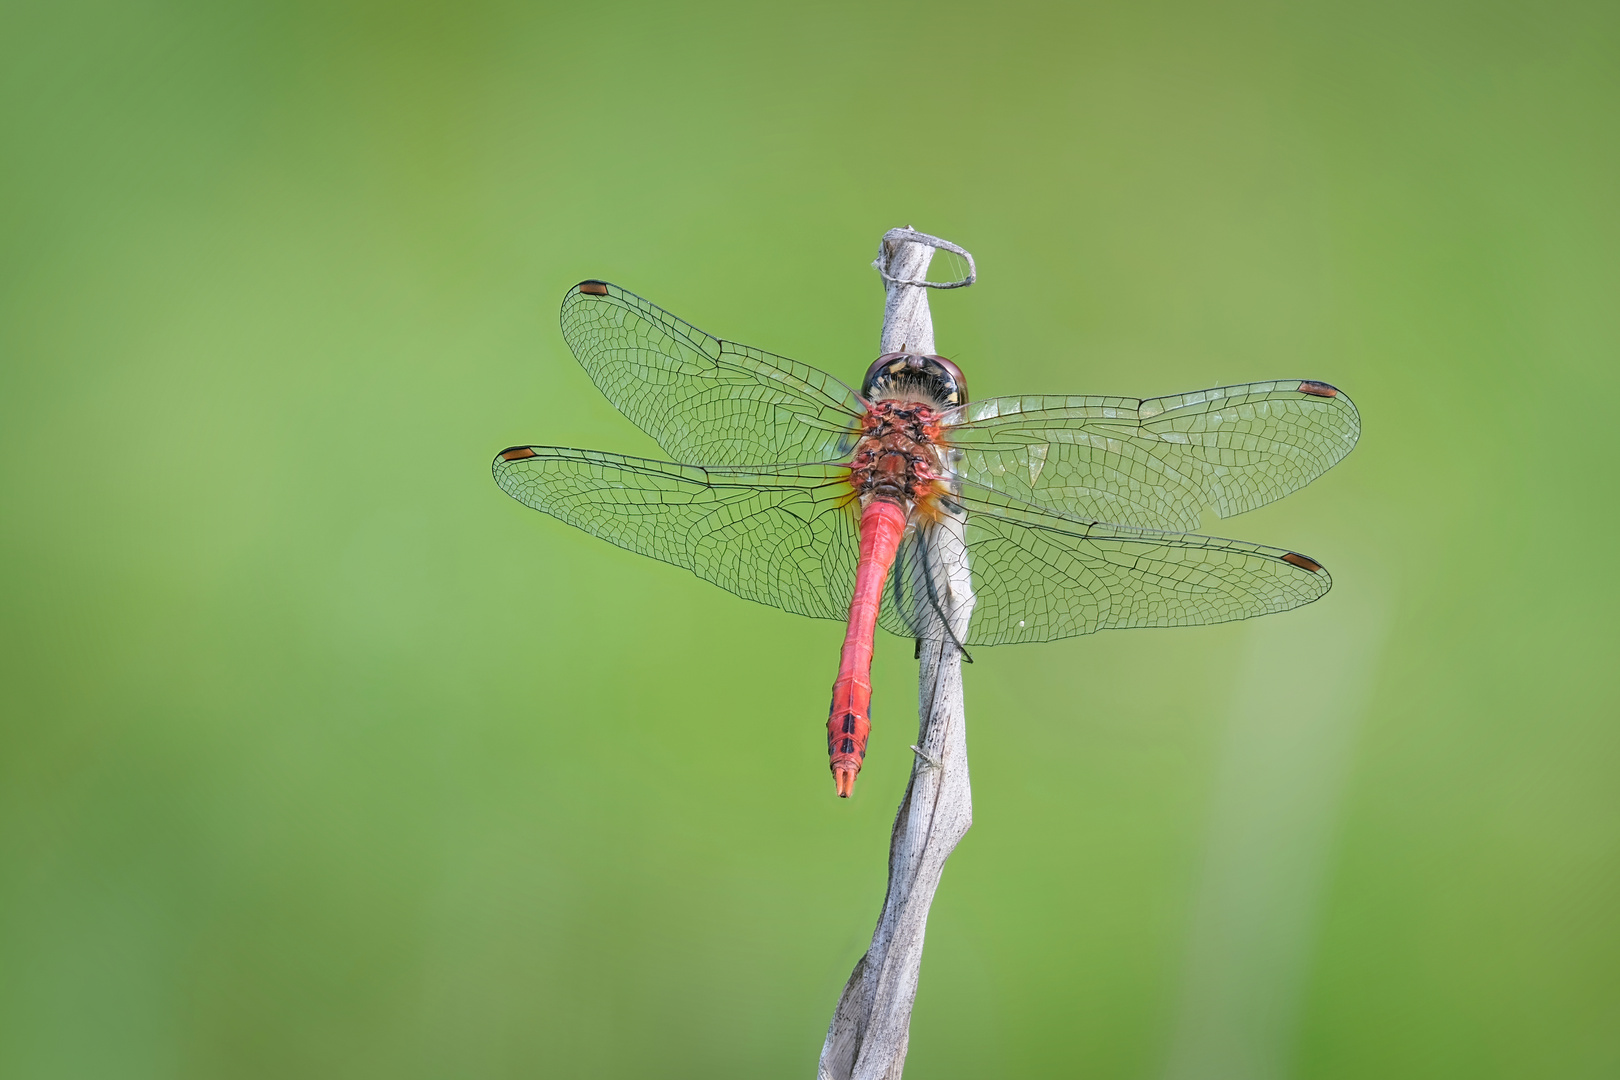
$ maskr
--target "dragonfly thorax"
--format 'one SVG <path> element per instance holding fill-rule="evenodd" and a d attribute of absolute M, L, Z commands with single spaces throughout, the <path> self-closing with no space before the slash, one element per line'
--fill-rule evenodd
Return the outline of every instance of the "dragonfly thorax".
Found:
<path fill-rule="evenodd" d="M 941 440 L 938 411 L 921 403 L 893 400 L 881 400 L 871 404 L 863 420 L 863 433 L 852 462 L 852 483 L 863 504 L 877 497 L 908 508 L 929 502 L 935 493 L 935 483 L 940 476 L 939 455 Z"/>

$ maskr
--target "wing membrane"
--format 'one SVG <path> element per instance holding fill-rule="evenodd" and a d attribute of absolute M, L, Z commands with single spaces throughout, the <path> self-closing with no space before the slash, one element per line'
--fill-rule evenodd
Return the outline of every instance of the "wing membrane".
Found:
<path fill-rule="evenodd" d="M 583 450 L 539 446 L 511 448 L 494 460 L 494 476 L 500 487 L 514 498 L 613 544 L 681 567 L 740 596 L 806 616 L 847 619 L 858 555 L 857 521 L 845 505 L 851 498 L 847 467 L 817 465 L 743 468 L 695 467 Z"/>
<path fill-rule="evenodd" d="M 968 513 L 962 536 L 953 536 L 942 526 L 923 527 L 907 544 L 881 613 L 882 624 L 893 633 L 929 638 L 941 636 L 938 611 L 950 609 L 941 569 L 949 552 L 959 558 L 964 538 L 976 601 L 965 644 L 980 645 L 1046 641 L 1115 628 L 1207 625 L 1284 611 L 1319 599 L 1331 586 L 1330 576 L 1314 560 L 1280 549 L 1195 534 L 1168 533 L 1079 520 L 1014 501 L 995 492 L 967 485 L 960 500 Z"/>
<path fill-rule="evenodd" d="M 1210 505 L 1223 518 L 1254 509 L 1302 487 L 1334 465 L 1352 449 L 1360 433 L 1359 415 L 1349 398 L 1326 383 L 1292 380 L 1249 384 L 1152 399 L 1035 396 L 995 398 L 966 405 L 947 437 L 964 454 L 957 468 L 963 478 L 1013 497 L 1083 518 L 1145 528 L 1188 530 L 1197 528 L 1201 509 Z"/>
<path fill-rule="evenodd" d="M 1204 625 L 1282 611 L 1311 602 L 1327 592 L 1332 580 L 1315 561 L 1280 549 L 1198 535 L 1158 532 L 1075 519 L 964 484 L 965 525 L 954 535 L 944 526 L 917 522 L 902 544 L 881 608 L 880 625 L 901 636 L 942 637 L 940 613 L 952 610 L 952 588 L 943 571 L 965 546 L 976 603 L 965 641 L 969 646 L 1045 641 L 1112 628 Z M 621 547 L 672 563 L 745 598 L 813 617 L 845 620 L 853 590 L 859 543 L 846 467 L 834 464 L 739 467 L 696 467 L 562 447 L 514 447 L 494 462 L 495 481 L 513 498 Z"/>
<path fill-rule="evenodd" d="M 862 407 L 856 393 L 835 378 L 805 364 L 714 337 L 613 284 L 586 281 L 566 294 L 561 311 L 562 333 L 579 362 L 612 404 L 678 461 L 725 465 L 837 460 L 852 449 Z"/>

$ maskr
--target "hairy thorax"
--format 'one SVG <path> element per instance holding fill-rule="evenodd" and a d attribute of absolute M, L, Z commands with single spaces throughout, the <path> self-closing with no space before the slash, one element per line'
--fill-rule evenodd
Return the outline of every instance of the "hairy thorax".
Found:
<path fill-rule="evenodd" d="M 881 400 L 871 403 L 862 421 L 863 431 L 853 459 L 851 481 L 862 507 L 876 498 L 892 502 L 909 511 L 915 510 L 930 518 L 938 517 L 937 501 L 942 492 L 942 441 L 939 412 L 925 403 L 897 400 Z"/>

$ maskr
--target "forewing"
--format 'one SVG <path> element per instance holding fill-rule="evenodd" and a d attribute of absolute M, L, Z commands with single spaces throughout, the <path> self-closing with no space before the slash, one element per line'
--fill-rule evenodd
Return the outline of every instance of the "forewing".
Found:
<path fill-rule="evenodd" d="M 1152 399 L 1035 396 L 994 398 L 966 405 L 946 436 L 963 455 L 956 467 L 964 478 L 1019 499 L 1085 518 L 1144 528 L 1188 530 L 1197 528 L 1204 506 L 1225 518 L 1256 508 L 1303 487 L 1350 453 L 1360 433 L 1359 416 L 1351 400 L 1333 386 L 1313 381 L 1293 380 L 1247 384 Z"/>
<path fill-rule="evenodd" d="M 965 644 L 978 645 L 1046 641 L 1115 628 L 1190 626 L 1224 622 L 1283 611 L 1312 602 L 1328 592 L 1332 579 L 1316 560 L 1284 550 L 1206 536 L 1136 529 L 1069 518 L 968 485 L 960 501 L 968 512 L 964 532 L 975 602 Z M 896 578 L 885 608 L 885 627 L 900 635 L 940 637 L 938 611 L 951 609 L 941 567 L 960 556 L 960 541 L 936 525 L 918 533 L 910 549 L 910 570 Z"/>
<path fill-rule="evenodd" d="M 584 450 L 540 446 L 511 448 L 495 458 L 493 469 L 497 485 L 517 500 L 626 549 L 683 567 L 737 595 L 799 614 L 841 620 L 847 617 L 858 554 L 857 522 L 845 504 L 851 499 L 847 468 L 814 465 L 753 468 L 702 468 Z"/>
<path fill-rule="evenodd" d="M 579 362 L 612 404 L 678 461 L 711 465 L 733 465 L 834 460 L 847 456 L 854 444 L 862 405 L 853 391 L 835 378 L 805 364 L 711 336 L 637 296 L 609 283 L 584 282 L 567 293 L 560 312 L 563 335 Z"/>

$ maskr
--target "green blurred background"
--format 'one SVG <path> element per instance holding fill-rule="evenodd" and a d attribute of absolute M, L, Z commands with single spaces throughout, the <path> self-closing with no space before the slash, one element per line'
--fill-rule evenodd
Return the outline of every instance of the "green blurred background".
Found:
<path fill-rule="evenodd" d="M 885 228 L 909 223 L 972 249 L 982 283 L 933 298 L 939 340 L 983 395 L 1026 392 L 1158 394 L 1255 379 L 1306 376 L 1343 386 L 1364 414 L 1360 449 L 1309 490 L 1211 531 L 1311 552 L 1335 572 L 1335 592 L 1312 608 L 1255 622 L 983 651 L 967 676 L 977 822 L 950 864 L 933 911 L 908 1077 L 1615 1077 L 1620 1070 L 1620 695 L 1617 691 L 1615 393 L 1620 390 L 1620 9 L 1610 3 L 1121 5 L 181 4 L 156 1 L 0 8 L 0 634 L 0 1073 L 7 1077 L 809 1077 L 837 993 L 868 937 L 884 888 L 884 850 L 915 734 L 911 642 L 879 642 L 874 746 L 854 801 L 833 798 L 822 727 L 842 629 L 759 607 L 522 508 L 489 480 L 492 453 L 520 441 L 657 453 L 593 388 L 559 338 L 557 301 L 581 277 L 612 279 L 704 327 L 857 378 L 875 351 L 883 293 L 868 263 Z"/>

